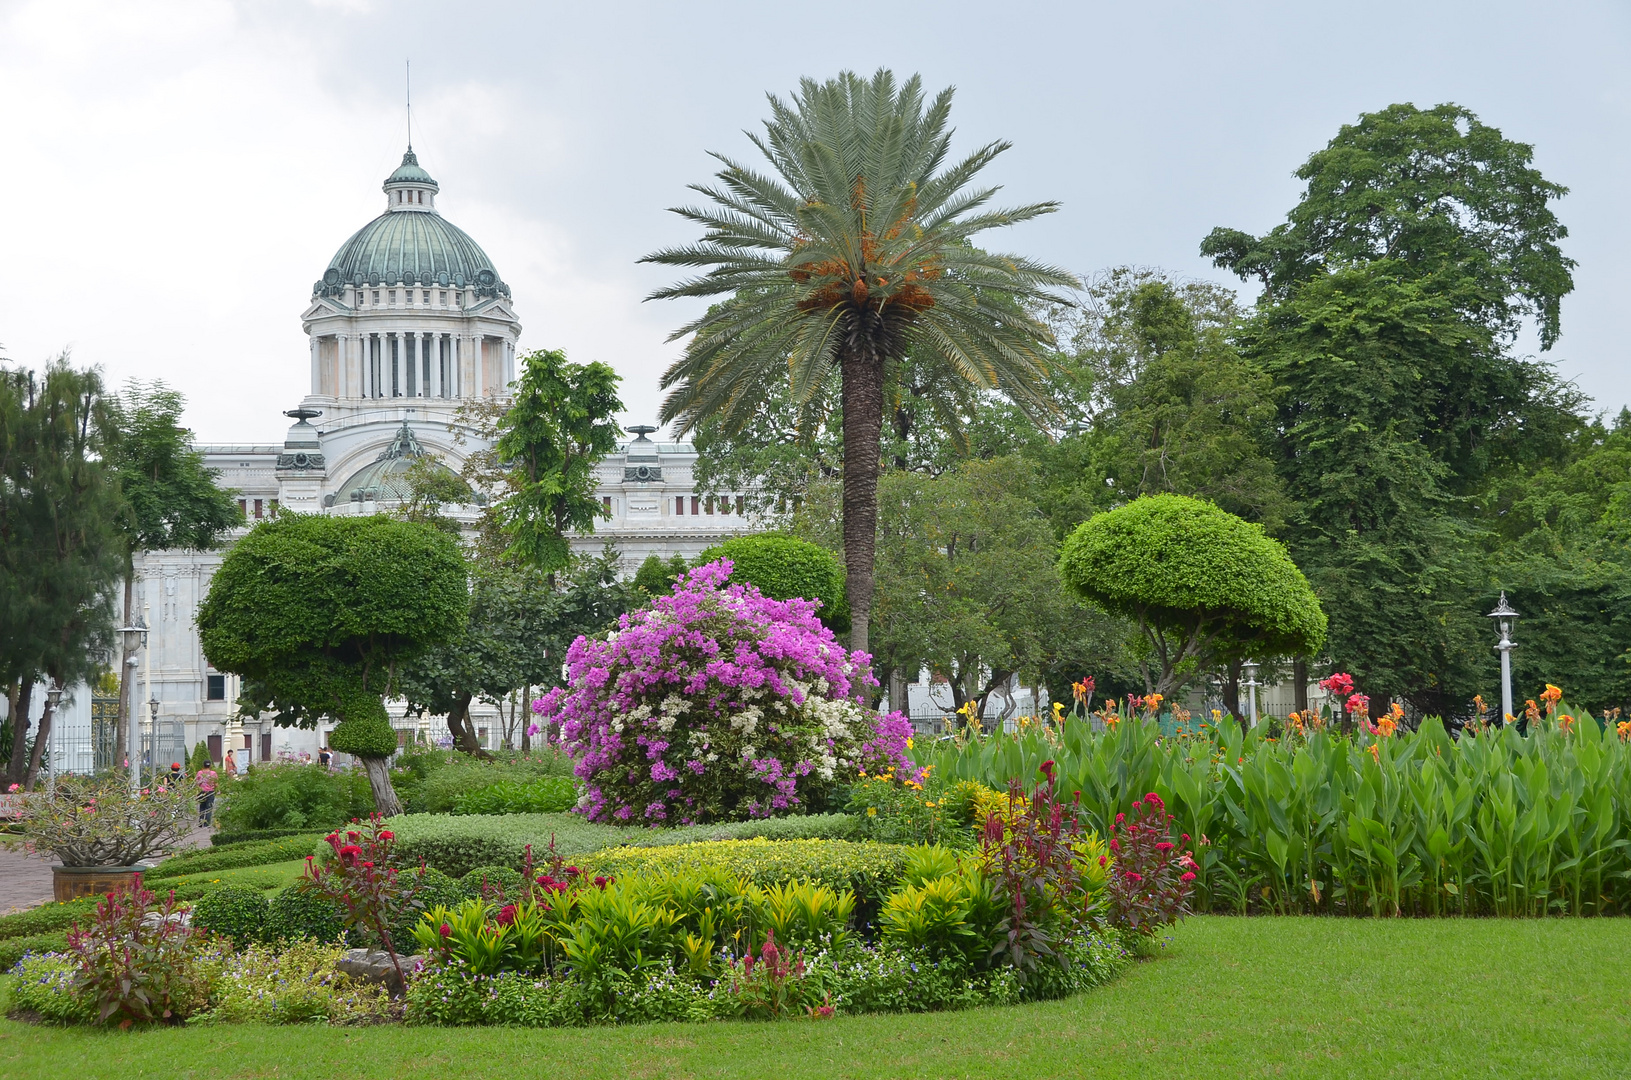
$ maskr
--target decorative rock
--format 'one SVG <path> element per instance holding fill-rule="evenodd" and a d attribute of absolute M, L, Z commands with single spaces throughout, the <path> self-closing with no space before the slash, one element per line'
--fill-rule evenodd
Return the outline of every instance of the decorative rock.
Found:
<path fill-rule="evenodd" d="M 391 961 L 390 954 L 382 950 L 355 948 L 347 951 L 335 966 L 339 971 L 355 979 L 385 986 L 389 994 L 394 997 L 402 996 L 403 986 Z M 398 956 L 403 972 L 408 972 L 423 967 L 425 956 Z"/>

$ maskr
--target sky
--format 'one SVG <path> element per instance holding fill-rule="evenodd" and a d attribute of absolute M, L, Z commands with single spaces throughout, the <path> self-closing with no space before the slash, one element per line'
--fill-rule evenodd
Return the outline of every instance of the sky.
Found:
<path fill-rule="evenodd" d="M 441 187 L 437 207 L 483 246 L 515 293 L 524 348 L 564 348 L 571 359 L 608 361 L 624 376 L 625 423 L 651 422 L 662 398 L 656 381 L 681 348 L 666 337 L 697 310 L 679 301 L 643 301 L 673 273 L 636 260 L 697 234 L 668 210 L 717 169 L 709 150 L 746 158 L 770 94 L 845 70 L 921 73 L 929 90 L 955 85 L 956 151 L 1004 138 L 1014 145 L 987 170 L 1007 205 L 1058 199 L 1062 211 L 983 241 L 1086 274 L 1126 263 L 1247 287 L 1198 256 L 1198 241 L 1216 225 L 1262 233 L 1283 219 L 1301 192 L 1292 172 L 1349 121 L 1394 102 L 1459 103 L 1535 150 L 1535 165 L 1571 192 L 1555 208 L 1570 232 L 1563 249 L 1579 263 L 1559 342 L 1545 357 L 1609 413 L 1631 402 L 1623 299 L 1631 289 L 1631 6 L 1599 3 L 1042 3 L 821 6 L 763 3 L 552 3 L 186 2 L 100 3 L 0 1 L 0 357 L 35 366 L 64 350 L 110 379 L 162 379 L 188 397 L 187 421 L 204 442 L 279 442 L 309 383 L 308 345 L 298 319 L 327 263 L 346 238 L 385 208 L 380 186 L 405 149 L 404 61 L 413 62 L 413 146 Z"/>

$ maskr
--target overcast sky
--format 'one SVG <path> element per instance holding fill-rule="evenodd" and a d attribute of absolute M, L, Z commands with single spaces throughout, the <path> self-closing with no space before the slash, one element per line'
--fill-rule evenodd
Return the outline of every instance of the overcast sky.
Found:
<path fill-rule="evenodd" d="M 1197 256 L 1197 242 L 1217 224 L 1262 232 L 1281 220 L 1300 191 L 1292 170 L 1360 113 L 1398 102 L 1459 102 L 1512 138 L 1534 144 L 1542 173 L 1572 190 L 1557 208 L 1570 233 L 1563 248 L 1580 263 L 1552 359 L 1607 411 L 1631 402 L 1623 300 L 1631 286 L 1631 17 L 1625 4 L 1382 3 L 1000 4 L 540 3 L 88 3 L 0 1 L 0 338 L 12 361 L 36 364 L 65 348 L 112 379 L 162 378 L 188 395 L 189 421 L 204 441 L 279 441 L 310 379 L 301 315 L 313 284 L 343 241 L 385 207 L 379 187 L 404 150 L 403 60 L 414 62 L 414 148 L 441 186 L 439 209 L 483 245 L 515 292 L 526 348 L 563 346 L 574 360 L 604 359 L 624 374 L 628 423 L 650 420 L 659 401 L 655 378 L 677 352 L 664 338 L 689 312 L 676 302 L 641 303 L 669 272 L 634 263 L 640 255 L 695 234 L 664 208 L 689 200 L 684 187 L 713 173 L 709 150 L 746 155 L 743 133 L 767 115 L 764 96 L 840 70 L 921 72 L 930 88 L 957 86 L 953 116 L 962 149 L 1003 137 L 1016 145 L 989 170 L 1008 203 L 1057 198 L 1063 211 L 985 242 L 1087 273 L 1125 262 L 1233 282 Z"/>

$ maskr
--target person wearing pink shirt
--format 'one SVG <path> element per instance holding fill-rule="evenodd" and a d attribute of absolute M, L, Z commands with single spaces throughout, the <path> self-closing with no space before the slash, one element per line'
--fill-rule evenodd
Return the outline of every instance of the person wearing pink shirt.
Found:
<path fill-rule="evenodd" d="M 199 770 L 196 775 L 199 785 L 199 800 L 200 826 L 211 825 L 212 820 L 218 774 L 213 768 L 207 767 Z"/>

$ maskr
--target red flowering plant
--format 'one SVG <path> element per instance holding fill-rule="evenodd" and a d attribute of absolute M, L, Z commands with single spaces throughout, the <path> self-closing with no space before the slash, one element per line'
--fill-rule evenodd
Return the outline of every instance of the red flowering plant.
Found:
<path fill-rule="evenodd" d="M 775 1020 L 801 1011 L 812 1018 L 829 1018 L 833 1011 L 829 1002 L 816 996 L 814 984 L 805 980 L 806 968 L 802 952 L 791 952 L 784 946 L 777 946 L 771 929 L 757 955 L 749 953 L 728 969 L 723 980 L 739 1014 L 750 1018 Z"/>
<path fill-rule="evenodd" d="M 383 819 L 376 812 L 366 826 L 353 819 L 354 829 L 338 830 L 325 837 L 333 852 L 333 857 L 320 864 L 308 855 L 306 869 L 295 887 L 338 904 L 346 926 L 363 930 L 387 952 L 399 979 L 404 977 L 390 928 L 403 923 L 410 914 L 424 908 L 418 896 L 425 874 L 425 865 L 405 874 L 389 864 L 394 833 L 383 827 Z"/>
<path fill-rule="evenodd" d="M 68 948 L 77 966 L 77 987 L 94 1000 L 99 1020 L 127 1028 L 136 1022 L 180 1022 L 205 1004 L 208 989 L 202 961 L 203 930 L 189 925 L 177 911 L 173 890 L 162 904 L 155 904 L 155 894 L 143 886 L 137 873 L 129 890 L 116 891 L 99 901 L 93 922 L 85 929 L 76 924 L 67 933 Z"/>
<path fill-rule="evenodd" d="M 1186 833 L 1175 843 L 1171 833 L 1172 815 L 1167 813 L 1160 797 L 1152 792 L 1134 804 L 1130 814 L 1118 814 L 1110 830 L 1111 865 L 1107 891 L 1110 922 L 1117 927 L 1149 938 L 1188 914 L 1197 868 L 1191 853 L 1180 848 L 1191 840 Z"/>
<path fill-rule="evenodd" d="M 1016 778 L 1009 782 L 1007 815 L 990 814 L 984 823 L 981 839 L 981 863 L 984 873 L 994 881 L 1007 911 L 996 927 L 998 939 L 991 951 L 991 960 L 1008 964 L 1025 976 L 1056 954 L 1055 941 L 1088 921 L 1090 896 L 1084 884 L 1075 846 L 1082 832 L 1074 803 L 1069 809 L 1056 798 L 1056 766 L 1050 759 L 1039 768 L 1045 779 L 1027 795 Z"/>

